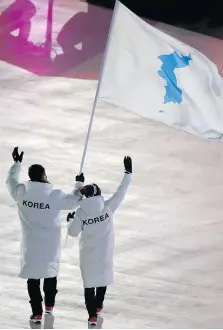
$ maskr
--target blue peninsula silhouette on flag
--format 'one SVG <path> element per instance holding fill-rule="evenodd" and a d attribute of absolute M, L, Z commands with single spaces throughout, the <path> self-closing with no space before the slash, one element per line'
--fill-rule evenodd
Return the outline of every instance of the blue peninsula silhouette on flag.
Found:
<path fill-rule="evenodd" d="M 182 101 L 182 91 L 178 85 L 177 80 L 175 73 L 175 69 L 180 69 L 189 66 L 189 62 L 192 60 L 191 55 L 187 56 L 183 56 L 175 51 L 172 53 L 167 55 L 163 54 L 158 57 L 161 61 L 163 63 L 160 70 L 159 69 L 158 73 L 166 82 L 166 87 L 165 85 L 166 93 L 164 97 L 164 103 L 166 103 L 171 102 L 180 104 Z"/>

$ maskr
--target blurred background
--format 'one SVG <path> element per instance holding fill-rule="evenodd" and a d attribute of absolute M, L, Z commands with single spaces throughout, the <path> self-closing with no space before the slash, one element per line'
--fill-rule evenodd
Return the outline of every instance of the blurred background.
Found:
<path fill-rule="evenodd" d="M 138 15 L 149 19 L 188 29 L 197 32 L 220 38 L 223 38 L 223 1 L 214 0 L 212 1 L 194 1 L 190 0 L 183 2 L 177 0 L 161 1 L 151 0 L 147 1 L 143 0 L 123 0 L 122 3 L 124 4 Z M 109 8 L 113 8 L 115 0 L 89 0 L 86 2 L 93 4 Z"/>

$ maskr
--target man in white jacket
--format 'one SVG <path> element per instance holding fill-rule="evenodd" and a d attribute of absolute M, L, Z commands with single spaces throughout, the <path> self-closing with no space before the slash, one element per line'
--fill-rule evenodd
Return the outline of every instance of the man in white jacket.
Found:
<path fill-rule="evenodd" d="M 69 213 L 66 220 L 70 222 L 68 226 L 68 235 L 76 237 L 81 233 L 79 244 L 80 252 L 80 266 L 85 292 L 85 302 L 89 317 L 88 321 L 90 325 L 97 325 L 97 316 L 103 307 L 103 303 L 107 286 L 113 282 L 113 260 L 114 240 L 113 215 L 123 200 L 127 191 L 131 179 L 132 167 L 132 162 L 130 157 L 125 157 L 124 162 L 125 172 L 124 177 L 118 189 L 112 197 L 105 202 L 100 190 L 96 184 L 84 186 L 80 191 L 86 198 L 79 202 L 79 207 L 76 212 Z M 70 221 L 71 217 L 74 220 Z"/>
<path fill-rule="evenodd" d="M 22 231 L 21 248 L 21 266 L 20 277 L 28 279 L 27 283 L 32 313 L 30 320 L 36 323 L 41 323 L 43 310 L 42 307 L 42 299 L 40 287 L 40 279 L 44 279 L 43 289 L 45 296 L 45 313 L 52 313 L 55 302 L 55 297 L 57 293 L 57 278 L 59 270 L 61 242 L 61 227 L 60 214 L 61 210 L 70 210 L 74 209 L 82 198 L 81 194 L 78 194 L 78 190 L 83 186 L 84 178 L 83 174 L 76 176 L 76 189 L 72 194 L 67 194 L 58 189 L 54 189 L 52 185 L 48 182 L 45 170 L 42 166 L 37 164 L 30 166 L 28 173 L 30 181 L 22 183 L 19 182 L 19 178 L 23 156 L 23 151 L 19 156 L 18 147 L 15 147 L 12 154 L 14 162 L 9 171 L 6 183 L 10 194 L 17 204 Z"/>

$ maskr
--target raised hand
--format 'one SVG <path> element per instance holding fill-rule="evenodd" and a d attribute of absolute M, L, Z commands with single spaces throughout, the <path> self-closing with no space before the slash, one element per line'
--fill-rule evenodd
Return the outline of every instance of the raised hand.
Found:
<path fill-rule="evenodd" d="M 82 184 L 85 180 L 84 174 L 82 172 L 81 174 L 76 176 L 76 181 L 78 182 L 82 182 Z"/>
<path fill-rule="evenodd" d="M 127 156 L 125 156 L 124 159 L 124 165 L 126 173 L 132 173 L 132 161 L 131 157 Z"/>
<path fill-rule="evenodd" d="M 21 163 L 22 161 L 24 152 L 22 151 L 20 155 L 19 155 L 18 151 L 18 147 L 15 147 L 12 153 L 13 160 L 16 162 L 20 162 Z"/>

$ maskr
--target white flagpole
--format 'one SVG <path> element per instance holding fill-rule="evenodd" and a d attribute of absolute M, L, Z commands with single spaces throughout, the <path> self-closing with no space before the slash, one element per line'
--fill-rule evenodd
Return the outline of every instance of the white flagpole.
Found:
<path fill-rule="evenodd" d="M 91 115 L 88 130 L 85 145 L 82 158 L 80 169 L 80 174 L 82 173 L 85 159 L 88 145 L 89 140 L 92 126 L 93 121 L 99 94 L 101 84 L 102 80 L 103 73 L 106 61 L 108 51 L 110 43 L 112 33 L 118 8 L 119 2 L 120 1 L 116 0 L 114 8 L 111 22 L 110 26 L 107 40 L 104 54 L 100 71 L 100 74 L 96 92 L 94 101 Z"/>
<path fill-rule="evenodd" d="M 107 40 L 104 54 L 100 71 L 99 79 L 96 92 L 94 101 L 91 115 L 88 130 L 84 149 L 80 168 L 80 174 L 82 173 L 85 159 L 88 145 L 92 126 L 93 121 L 97 103 L 99 93 L 102 80 L 102 77 L 106 61 L 108 51 L 110 43 L 111 36 L 114 25 L 119 3 L 119 0 L 116 0 L 114 8 L 111 22 L 110 26 Z M 65 242 L 65 247 L 67 246 L 68 238 L 68 230 L 66 235 Z"/>

